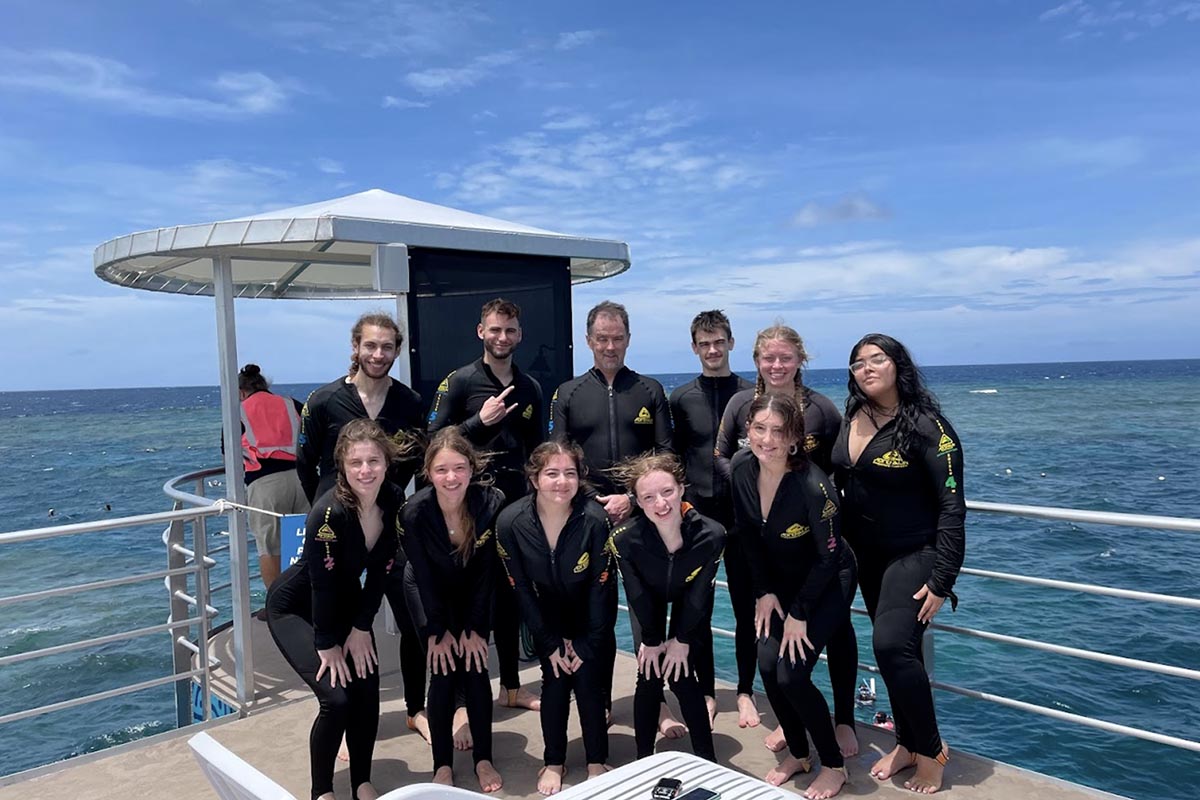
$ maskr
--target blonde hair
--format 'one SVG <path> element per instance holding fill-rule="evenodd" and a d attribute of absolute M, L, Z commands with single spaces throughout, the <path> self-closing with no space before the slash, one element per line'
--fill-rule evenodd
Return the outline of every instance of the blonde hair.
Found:
<path fill-rule="evenodd" d="M 796 373 L 794 377 L 795 387 L 795 401 L 802 411 L 804 406 L 803 393 L 802 370 L 807 363 L 809 358 L 802 339 L 796 330 L 782 323 L 777 323 L 758 332 L 753 348 L 752 355 L 756 367 L 755 398 L 765 394 L 766 390 L 765 381 L 758 367 L 758 360 L 767 343 L 774 341 L 781 341 L 793 347 L 796 351 L 798 363 Z"/>

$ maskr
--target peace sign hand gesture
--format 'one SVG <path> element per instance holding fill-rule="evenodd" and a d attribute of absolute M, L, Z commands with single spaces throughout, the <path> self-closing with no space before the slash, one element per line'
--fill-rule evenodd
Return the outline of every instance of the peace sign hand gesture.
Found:
<path fill-rule="evenodd" d="M 515 388 L 515 384 L 509 386 L 497 395 L 488 398 L 483 404 L 479 412 L 480 421 L 485 425 L 490 426 L 499 422 L 505 418 L 507 414 L 516 409 L 519 404 L 515 403 L 510 406 L 505 406 L 505 399 Z"/>

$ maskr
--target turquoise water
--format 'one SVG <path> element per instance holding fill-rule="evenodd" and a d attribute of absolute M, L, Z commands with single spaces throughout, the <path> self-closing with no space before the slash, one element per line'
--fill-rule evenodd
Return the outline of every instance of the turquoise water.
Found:
<path fill-rule="evenodd" d="M 964 442 L 968 498 L 1199 518 L 1200 360 L 930 368 L 927 375 Z M 163 482 L 180 473 L 220 463 L 217 389 L 190 388 L 0 393 L 0 459 L 10 467 L 0 481 L 0 529 L 9 530 L 166 510 Z M 941 633 L 936 638 L 938 680 L 1055 708 L 1191 738 L 1200 715 L 1200 692 L 1187 680 L 1142 673 Z M 1134 797 L 1194 798 L 1200 755 L 1094 731 L 942 692 L 937 699 L 943 733 L 952 746 Z M 972 513 L 968 523 L 967 566 L 1200 598 L 1200 539 L 1197 535 L 1027 520 Z M 1196 611 L 1015 585 L 964 576 L 959 582 L 960 611 L 938 617 L 943 622 L 1189 667 L 1200 664 Z M 174 725 L 173 692 L 162 687 L 87 707 L 0 726 L 0 775 L 166 730 Z M 160 635 L 0 668 L 0 715 L 170 673 L 167 635 Z M 166 621 L 166 592 L 159 581 L 122 589 L 0 608 L 0 657 Z M 0 562 L 0 597 L 162 567 L 166 556 L 157 530 L 141 529 L 4 547 Z M 845 396 L 844 371 L 813 371 L 808 382 L 840 404 Z M 734 678 L 731 647 L 718 638 L 717 666 L 724 678 Z M 871 664 L 869 625 L 858 619 L 861 659 Z M 732 618 L 719 601 L 714 625 L 732 629 Z M 661 375 L 668 390 L 691 375 Z M 1136 780 L 1149 769 L 1157 778 L 1150 788 Z M 279 386 L 302 398 L 312 386 Z M 878 708 L 888 708 L 881 681 Z M 225 542 L 211 525 L 212 545 Z M 256 582 L 254 603 L 264 599 Z"/>

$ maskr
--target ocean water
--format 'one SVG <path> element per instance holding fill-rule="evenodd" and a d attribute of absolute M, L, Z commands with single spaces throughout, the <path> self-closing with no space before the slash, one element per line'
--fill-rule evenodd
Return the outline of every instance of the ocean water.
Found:
<path fill-rule="evenodd" d="M 966 494 L 972 499 L 1200 518 L 1200 360 L 947 367 L 927 368 L 927 377 L 962 439 L 966 461 Z M 167 510 L 162 484 L 175 475 L 220 463 L 218 389 L 182 388 L 0 393 L 0 531 Z M 936 677 L 941 681 L 1076 713 L 1194 739 L 1200 692 L 1186 679 L 1137 672 L 939 632 L 936 637 Z M 955 747 L 1136 798 L 1193 798 L 1200 754 L 1091 730 L 939 691 L 938 711 L 944 737 Z M 969 518 L 966 566 L 1200 598 L 1200 535 L 1032 520 L 972 513 Z M 963 576 L 959 582 L 960 610 L 938 616 L 941 622 L 1193 668 L 1200 663 L 1197 611 L 1136 601 L 1124 601 Z M 0 726 L 0 775 L 164 731 L 175 725 L 171 688 L 156 688 L 104 702 Z M 171 673 L 168 636 L 158 635 L 0 667 L 0 715 Z M 161 581 L 136 586 L 0 607 L 0 657 L 164 622 L 169 609 Z M 142 528 L 3 547 L 0 556 L 0 597 L 164 567 L 166 556 L 157 530 Z M 846 394 L 844 370 L 814 370 L 807 382 L 840 405 Z M 731 643 L 717 639 L 717 665 L 722 678 L 734 679 Z M 872 663 L 869 623 L 857 618 L 862 663 Z M 862 720 L 889 706 L 880 680 L 877 706 L 860 709 Z M 732 617 L 719 599 L 714 625 L 732 629 Z M 668 390 L 691 377 L 691 373 L 658 376 Z M 224 543 L 219 520 L 209 526 L 210 547 Z M 303 398 L 314 386 L 279 386 L 275 389 Z M 254 603 L 261 606 L 263 591 L 254 581 Z"/>

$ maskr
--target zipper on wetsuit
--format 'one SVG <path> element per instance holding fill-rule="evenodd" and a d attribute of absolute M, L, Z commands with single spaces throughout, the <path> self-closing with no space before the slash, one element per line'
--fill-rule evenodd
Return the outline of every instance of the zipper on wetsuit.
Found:
<path fill-rule="evenodd" d="M 608 424 L 610 459 L 610 465 L 615 464 L 618 458 L 617 450 L 616 415 L 616 411 L 615 396 L 613 387 L 610 383 L 607 387 L 608 397 Z"/>
<path fill-rule="evenodd" d="M 672 583 L 671 582 L 675 553 L 668 553 L 668 565 L 666 583 L 666 595 L 669 601 Z"/>

